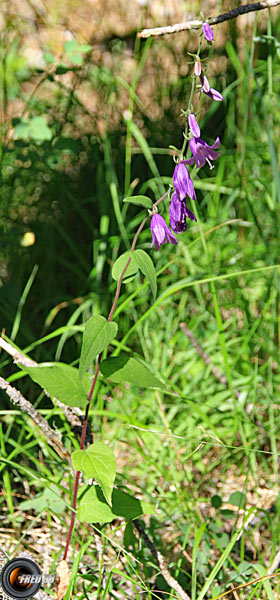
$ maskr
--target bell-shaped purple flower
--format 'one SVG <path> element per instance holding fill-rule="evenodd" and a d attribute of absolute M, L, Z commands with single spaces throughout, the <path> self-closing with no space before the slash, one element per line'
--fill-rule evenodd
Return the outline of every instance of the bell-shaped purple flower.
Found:
<path fill-rule="evenodd" d="M 202 84 L 202 90 L 204 93 L 208 93 L 210 90 L 210 84 L 206 75 L 202 73 L 200 76 L 201 86 Z"/>
<path fill-rule="evenodd" d="M 212 42 L 214 38 L 214 34 L 213 30 L 210 25 L 206 22 L 205 21 L 202 25 L 203 32 L 204 36 L 207 41 Z"/>
<path fill-rule="evenodd" d="M 172 199 L 169 207 L 170 225 L 174 232 L 179 233 L 183 233 L 186 229 L 186 218 L 193 220 L 197 220 L 193 213 L 187 208 L 185 200 L 184 201 L 180 201 L 175 191 L 172 196 Z"/>
<path fill-rule="evenodd" d="M 167 241 L 173 244 L 177 244 L 178 242 L 172 231 L 168 227 L 165 221 L 162 216 L 158 214 L 153 214 L 152 218 L 150 223 L 153 241 L 152 240 L 151 248 L 155 244 L 156 252 L 162 244 L 167 242 Z"/>
<path fill-rule="evenodd" d="M 193 157 L 183 162 L 191 166 L 195 161 L 197 169 L 205 165 L 206 161 L 209 165 L 211 170 L 215 166 L 209 161 L 214 160 L 220 156 L 220 154 L 214 150 L 218 147 L 220 141 L 218 136 L 212 146 L 208 145 L 205 141 L 198 137 L 198 138 L 192 137 L 189 144 Z"/>
<path fill-rule="evenodd" d="M 208 81 L 207 77 L 203 74 L 201 74 L 200 77 L 202 87 L 201 90 L 204 94 L 208 95 L 211 99 L 218 101 L 222 101 L 223 97 L 221 93 L 214 89 L 210 87 L 209 81 Z"/>
<path fill-rule="evenodd" d="M 175 190 L 180 201 L 184 200 L 187 195 L 194 200 L 196 199 L 196 196 L 193 183 L 188 171 L 183 161 L 177 164 L 174 171 L 173 178 Z"/>
<path fill-rule="evenodd" d="M 203 92 L 211 98 L 212 100 L 221 101 L 223 100 L 223 98 L 222 94 L 218 91 L 212 88 L 207 92 L 202 88 L 202 92 Z"/>
<path fill-rule="evenodd" d="M 191 133 L 194 137 L 200 137 L 200 129 L 195 116 L 193 113 L 191 113 L 188 118 L 188 122 Z"/>

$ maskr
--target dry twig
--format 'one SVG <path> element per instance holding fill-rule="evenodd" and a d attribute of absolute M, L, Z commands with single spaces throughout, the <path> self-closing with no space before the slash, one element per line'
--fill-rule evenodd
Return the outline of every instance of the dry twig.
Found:
<path fill-rule="evenodd" d="M 18 405 L 22 411 L 27 413 L 33 420 L 38 426 L 48 440 L 50 444 L 62 458 L 66 458 L 71 466 L 71 460 L 70 455 L 48 423 L 40 414 L 29 401 L 24 398 L 18 390 L 13 387 L 4 379 L 0 376 L 0 388 L 4 390 L 15 405 Z"/>
<path fill-rule="evenodd" d="M 212 26 L 237 17 L 244 14 L 255 11 L 272 8 L 280 4 L 280 0 L 262 0 L 259 2 L 240 6 L 233 9 L 226 13 L 224 13 L 215 17 L 207 19 L 207 22 Z M 170 26 L 147 29 L 138 32 L 137 36 L 140 38 L 148 38 L 152 36 L 159 36 L 167 34 L 177 33 L 183 31 L 200 28 L 202 25 L 202 21 L 198 20 L 194 20 L 192 21 L 184 22 Z"/>
<path fill-rule="evenodd" d="M 37 367 L 38 363 L 27 357 L 21 353 L 14 347 L 10 344 L 2 337 L 0 337 L 0 347 L 13 357 L 15 363 L 21 364 L 27 367 Z M 71 426 L 77 426 L 81 427 L 83 423 L 80 417 L 83 417 L 83 413 L 81 409 L 77 407 L 75 408 L 65 406 L 62 402 L 55 398 L 54 399 L 57 405 L 64 413 Z M 45 394 L 49 397 L 48 391 L 44 390 Z"/>
<path fill-rule="evenodd" d="M 189 339 L 199 355 L 203 359 L 207 366 L 209 366 L 211 371 L 218 381 L 224 385 L 229 389 L 230 389 L 228 380 L 212 362 L 210 358 L 201 346 L 190 329 L 186 325 L 184 322 L 180 323 L 180 327 L 183 332 Z M 239 399 L 239 393 L 236 391 L 234 391 L 234 394 L 237 399 Z"/>
<path fill-rule="evenodd" d="M 165 563 L 164 558 L 160 552 L 156 549 L 153 543 L 148 536 L 140 523 L 138 519 L 134 519 L 133 524 L 136 528 L 141 536 L 146 545 L 150 550 L 157 563 L 158 563 L 161 574 L 169 586 L 175 590 L 179 597 L 183 600 L 190 600 L 189 596 L 183 589 L 179 583 L 173 577 L 170 573 Z"/>

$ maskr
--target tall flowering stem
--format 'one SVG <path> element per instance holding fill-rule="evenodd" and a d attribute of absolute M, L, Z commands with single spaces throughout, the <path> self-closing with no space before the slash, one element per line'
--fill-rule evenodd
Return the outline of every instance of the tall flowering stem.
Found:
<path fill-rule="evenodd" d="M 72 514 L 63 557 L 63 560 L 66 560 L 69 547 L 76 517 L 77 498 L 80 476 L 80 471 L 76 472 L 73 494 L 72 507 Z M 80 446 L 81 451 L 84 446 L 87 427 L 90 407 L 99 372 L 102 353 L 98 355 L 94 377 L 88 397 L 88 400 L 83 425 Z M 114 300 L 107 320 L 108 322 L 112 319 L 117 303 L 123 278 L 128 267 L 131 261 L 131 257 L 129 257 L 118 281 Z M 134 251 L 138 238 L 147 221 L 148 217 L 146 216 L 141 223 L 134 237 L 131 247 L 131 252 Z M 167 192 L 153 204 L 153 209 L 168 196 L 169 192 Z"/>
<path fill-rule="evenodd" d="M 190 95 L 188 103 L 187 112 L 189 113 L 191 110 L 194 93 L 195 92 L 196 78 L 197 77 L 193 76 L 192 81 L 192 83 Z M 186 149 L 187 142 L 188 126 L 188 121 L 186 121 L 186 125 L 184 135 L 184 139 L 180 155 L 180 160 L 183 160 L 185 151 Z M 197 53 L 197 59 L 199 59 L 199 56 L 202 43 L 202 39 L 200 37 Z"/>

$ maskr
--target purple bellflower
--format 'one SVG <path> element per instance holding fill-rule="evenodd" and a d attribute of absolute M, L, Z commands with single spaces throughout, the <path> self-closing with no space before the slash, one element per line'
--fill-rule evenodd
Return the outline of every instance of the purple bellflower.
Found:
<path fill-rule="evenodd" d="M 195 116 L 193 113 L 191 113 L 188 118 L 188 122 L 189 126 L 192 136 L 196 137 L 200 137 L 200 129 Z"/>
<path fill-rule="evenodd" d="M 150 223 L 153 241 L 152 240 L 151 248 L 155 244 L 156 251 L 158 250 L 162 243 L 166 243 L 167 241 L 173 244 L 177 244 L 178 242 L 172 231 L 168 227 L 163 217 L 158 214 L 153 214 L 152 218 Z"/>
<path fill-rule="evenodd" d="M 202 91 L 207 94 L 210 90 L 210 84 L 207 77 L 203 73 L 200 75 L 200 79 L 202 87 Z"/>
<path fill-rule="evenodd" d="M 214 34 L 213 30 L 209 24 L 205 22 L 202 25 L 203 33 L 205 38 L 208 42 L 212 42 L 214 38 Z"/>
<path fill-rule="evenodd" d="M 188 171 L 185 165 L 185 161 L 184 161 L 177 164 L 174 171 L 173 178 L 175 190 L 179 200 L 184 201 L 187 194 L 191 199 L 195 200 L 196 196 L 193 183 Z"/>
<path fill-rule="evenodd" d="M 221 101 L 223 100 L 223 98 L 222 94 L 218 91 L 212 88 L 207 92 L 202 88 L 202 92 L 203 92 L 211 98 L 212 100 Z"/>
<path fill-rule="evenodd" d="M 223 97 L 221 93 L 214 89 L 210 87 L 210 86 L 209 82 L 207 78 L 204 74 L 200 74 L 200 78 L 202 86 L 201 91 L 207 95 L 212 99 L 218 101 L 222 101 Z"/>
<path fill-rule="evenodd" d="M 184 161 L 183 162 L 191 166 L 195 161 L 197 169 L 205 165 L 206 161 L 209 165 L 211 170 L 215 166 L 209 161 L 214 160 L 220 156 L 220 154 L 214 150 L 218 147 L 220 141 L 218 136 L 212 146 L 209 145 L 203 140 L 199 137 L 192 137 L 189 143 L 189 146 L 194 157 Z"/>
<path fill-rule="evenodd" d="M 186 229 L 186 218 L 197 221 L 197 220 L 193 213 L 187 208 L 185 200 L 184 201 L 180 201 L 175 191 L 172 196 L 172 199 L 169 207 L 170 225 L 175 233 L 183 233 Z"/>

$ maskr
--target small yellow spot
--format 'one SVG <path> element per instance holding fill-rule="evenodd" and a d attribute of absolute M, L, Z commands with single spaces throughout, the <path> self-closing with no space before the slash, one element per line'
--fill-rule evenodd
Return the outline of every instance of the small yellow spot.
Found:
<path fill-rule="evenodd" d="M 21 246 L 26 247 L 32 246 L 35 242 L 35 235 L 33 232 L 29 231 L 30 232 L 26 232 L 21 240 Z"/>

